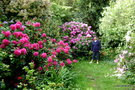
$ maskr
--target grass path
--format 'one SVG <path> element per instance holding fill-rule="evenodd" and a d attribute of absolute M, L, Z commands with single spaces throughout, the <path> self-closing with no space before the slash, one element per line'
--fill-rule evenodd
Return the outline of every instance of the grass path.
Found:
<path fill-rule="evenodd" d="M 133 87 L 128 87 L 127 85 L 129 84 L 124 83 L 120 80 L 114 77 L 106 77 L 107 75 L 111 75 L 113 72 L 115 67 L 115 63 L 114 63 L 111 61 L 102 61 L 98 64 L 94 63 L 90 64 L 89 63 L 88 61 L 81 61 L 75 65 L 75 69 L 76 73 L 80 74 L 79 75 L 77 80 L 75 81 L 79 84 L 77 85 L 80 86 L 80 90 L 135 90 L 131 88 Z"/>

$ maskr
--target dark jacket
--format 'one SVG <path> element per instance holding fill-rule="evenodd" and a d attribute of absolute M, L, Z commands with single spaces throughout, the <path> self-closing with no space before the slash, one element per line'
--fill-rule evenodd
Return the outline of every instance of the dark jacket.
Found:
<path fill-rule="evenodd" d="M 93 41 L 92 40 L 91 46 L 91 50 L 94 52 L 102 50 L 101 49 L 101 44 L 99 40 L 95 41 L 97 42 Z"/>

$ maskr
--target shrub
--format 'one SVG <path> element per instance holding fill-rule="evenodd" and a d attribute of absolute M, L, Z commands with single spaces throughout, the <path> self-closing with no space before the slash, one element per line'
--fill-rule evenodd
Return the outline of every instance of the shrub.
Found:
<path fill-rule="evenodd" d="M 72 57 L 70 54 L 70 46 L 62 40 L 58 41 L 57 40 L 46 35 L 46 33 L 43 33 L 41 28 L 41 24 L 38 22 L 27 22 L 24 26 L 21 22 L 17 22 L 14 24 L 8 25 L 8 23 L 2 24 L 3 26 L 0 27 L 1 28 L 0 41 L 0 54 L 1 58 L 0 59 L 0 63 L 2 67 L 0 67 L 0 71 L 2 74 L 0 75 L 0 79 L 1 83 L 5 84 L 6 88 L 16 88 L 20 86 L 20 85 L 24 86 L 20 88 L 25 88 L 29 89 L 30 88 L 35 89 L 36 85 L 36 81 L 37 75 L 42 76 L 43 74 L 47 74 L 48 71 L 54 70 L 55 72 L 59 72 L 60 69 L 65 66 L 69 66 L 73 63 L 75 63 L 78 61 L 76 60 L 72 60 L 71 61 Z M 50 75 L 53 75 L 53 73 L 50 73 Z M 27 78 L 30 77 L 32 78 Z"/>
<path fill-rule="evenodd" d="M 3 14 L 5 14 L 8 18 L 9 19 L 13 20 L 12 19 L 16 20 L 17 19 L 24 20 L 28 20 L 32 18 L 36 18 L 35 17 L 44 20 L 42 19 L 46 19 L 48 17 L 50 4 L 49 0 L 37 0 L 39 1 L 35 0 L 3 0 L 1 3 L 3 11 L 4 11 Z"/>
<path fill-rule="evenodd" d="M 135 48 L 133 48 L 135 43 L 135 36 L 134 31 L 128 31 L 128 33 L 126 35 L 126 39 L 127 43 L 125 47 L 125 51 L 124 49 L 121 54 L 119 56 L 114 62 L 116 62 L 118 66 L 117 69 L 118 75 L 123 76 L 122 78 L 125 79 L 123 80 L 131 84 L 135 84 L 135 75 L 134 77 L 135 73 L 135 70 L 134 72 L 135 68 Z"/>
<path fill-rule="evenodd" d="M 134 8 L 135 10 L 135 5 L 133 4 L 135 4 L 134 0 L 117 0 L 116 3 L 111 3 L 110 6 L 105 8 L 103 13 L 102 14 L 103 18 L 100 19 L 101 23 L 100 22 L 99 28 L 100 30 L 99 31 L 102 36 L 102 41 L 103 41 L 105 46 L 112 47 L 119 47 L 117 46 L 121 45 L 125 44 L 125 39 L 124 37 L 126 33 L 130 30 L 134 30 L 135 26 L 134 24 L 135 20 L 135 16 L 134 18 L 135 13 Z"/>
<path fill-rule="evenodd" d="M 92 38 L 95 34 L 96 33 L 91 30 L 91 26 L 89 26 L 86 24 L 78 22 L 70 21 L 72 22 L 68 22 L 62 25 L 60 28 L 62 28 L 62 32 L 63 38 L 65 42 L 69 43 L 69 45 L 70 45 L 72 49 L 75 54 L 80 53 L 82 54 L 86 52 L 87 54 L 90 49 L 90 43 L 92 39 Z"/>

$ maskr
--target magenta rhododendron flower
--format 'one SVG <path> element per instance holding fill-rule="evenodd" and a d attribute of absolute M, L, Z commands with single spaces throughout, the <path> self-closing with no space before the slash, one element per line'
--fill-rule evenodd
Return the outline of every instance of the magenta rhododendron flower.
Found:
<path fill-rule="evenodd" d="M 79 61 L 75 59 L 74 58 L 73 62 L 76 63 Z"/>
<path fill-rule="evenodd" d="M 47 60 L 49 63 L 53 62 L 52 58 L 50 57 L 49 56 Z"/>
<path fill-rule="evenodd" d="M 14 25 L 16 25 L 16 29 L 20 29 L 21 27 L 21 25 L 17 23 Z"/>
<path fill-rule="evenodd" d="M 12 30 L 16 30 L 17 29 L 15 24 L 11 24 L 13 25 L 10 25 L 10 29 Z"/>
<path fill-rule="evenodd" d="M 88 33 L 86 37 L 93 37 L 89 34 Z"/>
<path fill-rule="evenodd" d="M 43 58 L 46 58 L 47 56 L 47 54 L 46 53 L 42 53 L 40 56 Z"/>
<path fill-rule="evenodd" d="M 24 44 L 25 43 L 29 43 L 28 39 L 24 37 L 20 39 L 19 42 L 19 43 Z"/>
<path fill-rule="evenodd" d="M 23 33 L 21 32 L 14 32 L 13 35 L 17 37 L 15 38 L 22 37 L 23 37 Z"/>
<path fill-rule="evenodd" d="M 14 41 L 11 42 L 16 45 L 18 44 L 18 42 L 14 40 Z"/>
<path fill-rule="evenodd" d="M 46 37 L 46 34 L 44 33 L 40 36 L 42 37 Z"/>
<path fill-rule="evenodd" d="M 31 25 L 33 24 L 29 21 L 27 21 L 26 23 L 27 25 Z"/>
<path fill-rule="evenodd" d="M 2 39 L 2 44 L 5 44 L 6 46 L 10 44 L 10 41 L 6 39 L 4 39 L 3 41 Z"/>
<path fill-rule="evenodd" d="M 17 22 L 15 23 L 21 25 L 23 24 L 19 21 Z"/>
<path fill-rule="evenodd" d="M 27 50 L 25 48 L 21 48 L 23 49 L 19 49 L 21 50 L 21 54 L 26 55 L 27 54 Z"/>
<path fill-rule="evenodd" d="M 40 54 L 38 52 L 34 52 L 33 54 L 34 56 L 38 56 Z"/>
<path fill-rule="evenodd" d="M 114 61 L 116 64 L 119 60 L 120 59 L 115 59 Z"/>
<path fill-rule="evenodd" d="M 55 43 L 56 41 L 56 39 L 51 39 L 51 41 Z"/>
<path fill-rule="evenodd" d="M 25 26 L 21 26 L 20 29 L 22 31 L 26 30 L 25 29 Z"/>
<path fill-rule="evenodd" d="M 57 61 L 53 61 L 53 65 L 57 65 L 59 63 Z"/>
<path fill-rule="evenodd" d="M 49 62 L 47 66 L 49 66 L 49 67 L 53 65 L 50 63 Z"/>
<path fill-rule="evenodd" d="M 11 33 L 10 31 L 3 31 L 2 33 L 6 36 L 4 37 L 8 37 L 12 34 Z"/>
<path fill-rule="evenodd" d="M 67 54 L 69 53 L 68 49 L 64 49 L 63 51 Z"/>
<path fill-rule="evenodd" d="M 70 48 L 71 47 L 67 46 L 64 48 L 69 50 Z"/>
<path fill-rule="evenodd" d="M 38 44 L 41 45 L 43 44 L 43 41 L 38 41 Z"/>
<path fill-rule="evenodd" d="M 53 50 L 52 54 L 55 55 L 58 53 L 54 51 Z"/>
<path fill-rule="evenodd" d="M 17 49 L 14 51 L 15 56 L 16 55 L 17 56 L 21 55 L 21 50 Z"/>
<path fill-rule="evenodd" d="M 38 66 L 38 70 L 41 71 L 44 69 L 40 66 L 39 68 Z"/>
<path fill-rule="evenodd" d="M 62 62 L 61 61 L 60 66 L 64 67 L 62 66 L 65 66 L 65 64 L 66 63 Z"/>
<path fill-rule="evenodd" d="M 69 59 L 68 59 L 65 61 L 69 64 L 72 64 L 72 61 Z"/>
<path fill-rule="evenodd" d="M 42 49 L 43 47 L 43 45 L 39 45 L 39 48 Z"/>
<path fill-rule="evenodd" d="M 32 24 L 34 25 L 32 26 L 36 27 L 40 27 L 42 25 L 38 22 Z"/>
<path fill-rule="evenodd" d="M 64 42 L 62 40 L 57 43 L 60 45 L 64 45 Z"/>
<path fill-rule="evenodd" d="M 1 48 L 6 48 L 5 44 L 1 44 L 0 47 Z"/>
<path fill-rule="evenodd" d="M 60 47 L 59 49 L 58 47 L 56 50 L 57 53 L 60 53 L 61 51 Z"/>
<path fill-rule="evenodd" d="M 33 43 L 35 44 L 31 44 L 30 49 L 40 50 L 39 49 L 39 44 L 37 43 Z"/>

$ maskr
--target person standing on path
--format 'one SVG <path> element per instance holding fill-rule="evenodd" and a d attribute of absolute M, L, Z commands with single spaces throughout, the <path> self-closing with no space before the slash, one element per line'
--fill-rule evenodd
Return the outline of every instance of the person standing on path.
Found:
<path fill-rule="evenodd" d="M 99 62 L 100 56 L 101 44 L 97 37 L 95 35 L 91 44 L 91 51 L 93 52 L 92 59 L 90 62 L 91 63 L 94 61 L 92 60 L 97 60 L 97 65 Z"/>

